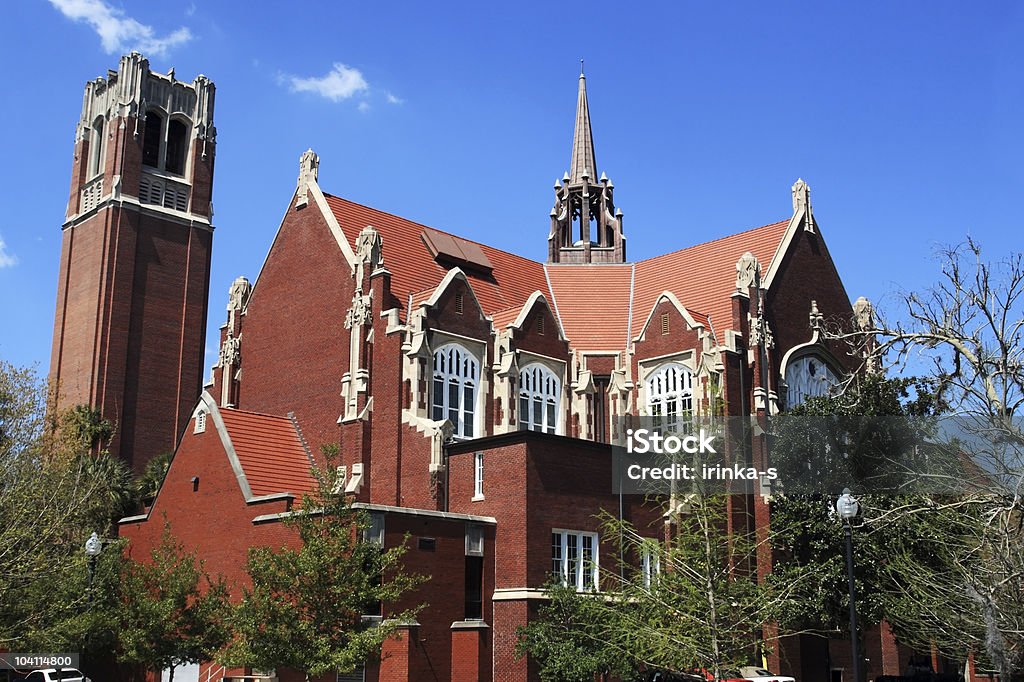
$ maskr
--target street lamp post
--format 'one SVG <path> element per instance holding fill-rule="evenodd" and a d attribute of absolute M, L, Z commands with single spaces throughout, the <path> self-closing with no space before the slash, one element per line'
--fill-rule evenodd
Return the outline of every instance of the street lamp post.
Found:
<path fill-rule="evenodd" d="M 96 532 L 92 532 L 91 536 L 86 541 L 84 550 L 88 561 L 88 589 L 87 599 L 88 609 L 91 615 L 93 600 L 93 584 L 97 559 L 102 551 L 102 541 Z M 92 623 L 90 622 L 85 634 L 85 639 L 86 649 L 88 649 L 89 636 L 92 628 Z"/>
<path fill-rule="evenodd" d="M 85 553 L 88 559 L 88 600 L 91 606 L 92 598 L 92 592 L 96 561 L 102 550 L 102 541 L 94 531 L 85 543 Z"/>
<path fill-rule="evenodd" d="M 850 488 L 845 488 L 836 503 L 836 510 L 843 522 L 846 544 L 846 560 L 849 590 L 850 632 L 853 673 L 853 682 L 862 682 L 862 663 L 859 650 L 858 635 L 856 615 L 856 595 L 854 577 L 852 534 L 851 520 L 858 515 L 860 505 L 851 493 Z"/>

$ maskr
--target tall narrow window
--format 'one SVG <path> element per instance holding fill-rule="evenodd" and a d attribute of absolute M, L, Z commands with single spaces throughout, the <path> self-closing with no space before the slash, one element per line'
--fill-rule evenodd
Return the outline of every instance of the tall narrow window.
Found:
<path fill-rule="evenodd" d="M 89 171 L 88 175 L 91 177 L 101 173 L 103 170 L 103 161 L 105 144 L 104 129 L 104 121 L 101 116 L 95 122 L 93 126 L 90 144 L 90 154 Z"/>
<path fill-rule="evenodd" d="M 143 143 L 143 154 L 142 161 L 144 165 L 159 169 L 160 161 L 160 153 L 163 131 L 163 119 L 161 115 L 154 111 L 149 111 L 146 115 Z"/>
<path fill-rule="evenodd" d="M 465 586 L 465 601 L 464 616 L 465 620 L 478 620 L 483 618 L 483 566 L 484 544 L 484 527 L 477 524 L 467 524 L 466 529 Z"/>
<path fill-rule="evenodd" d="M 597 589 L 599 565 L 598 546 L 598 537 L 596 533 L 574 531 L 554 530 L 552 534 L 552 575 L 566 586 L 574 587 L 579 591 L 593 591 Z"/>
<path fill-rule="evenodd" d="M 692 388 L 692 375 L 686 367 L 679 363 L 667 363 L 656 370 L 646 380 L 647 407 L 648 413 L 653 419 L 655 428 L 667 432 L 683 432 L 688 430 L 693 411 Z"/>
<path fill-rule="evenodd" d="M 464 313 L 464 294 L 461 292 L 456 292 L 454 299 L 454 305 L 456 314 L 460 314 L 460 315 Z"/>
<path fill-rule="evenodd" d="M 449 419 L 454 427 L 453 435 L 458 438 L 474 438 L 475 405 L 479 380 L 479 360 L 460 344 L 447 344 L 436 350 L 433 357 L 432 406 L 432 418 L 437 421 Z"/>
<path fill-rule="evenodd" d="M 610 381 L 610 376 L 595 376 L 593 379 L 594 384 L 593 403 L 593 439 L 597 442 L 608 442 L 608 392 Z"/>
<path fill-rule="evenodd" d="M 169 122 L 164 167 L 166 171 L 179 175 L 184 174 L 186 154 L 188 143 L 188 128 L 181 120 L 174 119 Z"/>
<path fill-rule="evenodd" d="M 484 477 L 484 452 L 474 452 L 474 495 L 473 499 L 483 499 L 484 495 L 483 487 Z"/>
<path fill-rule="evenodd" d="M 519 374 L 519 429 L 540 431 L 553 434 L 557 432 L 561 386 L 558 377 L 544 365 L 536 363 L 526 366 Z"/>

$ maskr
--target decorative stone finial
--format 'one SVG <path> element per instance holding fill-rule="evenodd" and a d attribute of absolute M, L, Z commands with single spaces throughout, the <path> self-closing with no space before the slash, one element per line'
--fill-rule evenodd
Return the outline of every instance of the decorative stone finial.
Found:
<path fill-rule="evenodd" d="M 801 179 L 803 178 L 799 178 L 791 187 L 793 207 L 794 214 L 809 204 L 809 187 L 806 182 Z"/>
<path fill-rule="evenodd" d="M 298 200 L 296 206 L 305 206 L 308 202 L 308 185 L 316 182 L 318 177 L 319 158 L 317 154 L 310 148 L 300 156 L 300 167 L 297 182 Z"/>
<path fill-rule="evenodd" d="M 865 297 L 861 296 L 856 301 L 853 306 L 855 321 L 859 330 L 863 331 L 871 329 L 874 325 L 873 312 L 873 306 L 869 300 Z"/>
<path fill-rule="evenodd" d="M 810 306 L 809 321 L 809 325 L 812 330 L 819 330 L 823 327 L 824 317 L 817 308 L 816 300 L 812 300 Z"/>
<path fill-rule="evenodd" d="M 382 238 L 377 230 L 368 224 L 360 233 L 357 238 L 355 251 L 358 259 L 362 262 L 369 265 L 371 272 L 379 267 L 383 264 L 382 247 Z"/>
<path fill-rule="evenodd" d="M 248 279 L 243 276 L 239 276 L 232 284 L 229 290 L 229 299 L 227 307 L 227 311 L 239 311 L 243 310 L 248 300 L 252 287 Z"/>
<path fill-rule="evenodd" d="M 745 293 L 752 286 L 760 284 L 760 264 L 754 255 L 749 252 L 745 252 L 737 262 L 736 267 L 737 272 L 735 285 L 737 290 Z"/>
<path fill-rule="evenodd" d="M 798 179 L 791 188 L 792 194 L 793 211 L 795 215 L 802 211 L 804 214 L 804 229 L 809 232 L 814 232 L 815 227 L 810 198 L 810 189 L 808 184 L 804 180 Z"/>

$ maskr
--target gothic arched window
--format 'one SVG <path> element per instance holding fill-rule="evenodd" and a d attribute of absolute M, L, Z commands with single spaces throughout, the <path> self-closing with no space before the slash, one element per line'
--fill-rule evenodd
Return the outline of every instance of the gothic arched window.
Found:
<path fill-rule="evenodd" d="M 458 344 L 450 343 L 440 347 L 433 353 L 433 373 L 431 402 L 432 406 L 432 417 L 435 421 L 450 420 L 454 428 L 454 436 L 458 438 L 474 438 L 475 408 L 480 375 L 480 364 L 476 357 L 464 347 Z"/>
<path fill-rule="evenodd" d="M 534 363 L 526 366 L 519 374 L 519 412 L 518 416 L 520 429 L 540 431 L 553 434 L 557 433 L 561 383 L 556 374 L 542 364 Z"/>
<path fill-rule="evenodd" d="M 173 119 L 168 124 L 168 129 L 164 168 L 168 172 L 180 175 L 184 174 L 188 139 L 188 125 L 177 119 Z"/>
<path fill-rule="evenodd" d="M 163 133 L 163 117 L 158 113 L 154 111 L 149 111 L 146 115 L 143 142 L 142 161 L 144 165 L 159 169 L 160 163 L 160 151 Z"/>
<path fill-rule="evenodd" d="M 655 428 L 668 432 L 680 432 L 686 430 L 693 413 L 692 374 L 688 368 L 678 362 L 671 362 L 663 365 L 650 374 L 645 381 L 647 412 L 653 419 Z"/>
<path fill-rule="evenodd" d="M 93 123 L 90 147 L 89 177 L 95 176 L 103 171 L 104 150 L 105 146 L 104 129 L 104 119 L 100 117 Z"/>
<path fill-rule="evenodd" d="M 786 369 L 785 380 L 787 389 L 786 396 L 786 407 L 793 408 L 811 398 L 828 395 L 830 391 L 838 382 L 838 378 L 821 358 L 815 355 L 806 355 L 794 360 L 790 361 Z"/>

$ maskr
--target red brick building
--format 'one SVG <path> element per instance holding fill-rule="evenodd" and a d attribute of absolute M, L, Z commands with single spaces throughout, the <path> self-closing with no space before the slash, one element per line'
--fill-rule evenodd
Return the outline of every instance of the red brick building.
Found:
<path fill-rule="evenodd" d="M 164 76 L 150 70 L 148 61 L 136 52 L 122 58 L 118 69 L 86 84 L 81 117 L 76 127 L 70 194 L 63 231 L 50 377 L 57 387 L 58 407 L 89 403 L 118 426 L 110 448 L 139 472 L 154 455 L 173 450 L 201 391 L 213 228 L 211 204 L 216 132 L 213 126 L 214 84 L 201 74 L 190 83 L 176 80 L 173 70 Z"/>
<path fill-rule="evenodd" d="M 248 546 L 289 543 L 280 518 L 313 483 L 309 470 L 323 444 L 339 444 L 348 494 L 371 514 L 386 546 L 410 536 L 408 569 L 433 576 L 413 599 L 429 604 L 402 639 L 389 643 L 382 661 L 364 670 L 366 680 L 536 680 L 532 662 L 514 657 L 515 629 L 529 621 L 553 572 L 582 589 L 592 588 L 606 552 L 595 514 L 621 509 L 612 484 L 611 447 L 627 415 L 703 414 L 720 405 L 728 415 L 768 415 L 827 389 L 849 361 L 818 338 L 823 318 L 871 315 L 866 300 L 851 306 L 812 211 L 809 188 L 801 179 L 792 186 L 792 213 L 775 222 L 650 259 L 628 261 L 622 211 L 616 208 L 613 185 L 597 165 L 582 74 L 569 170 L 557 184 L 547 232 L 548 262 L 536 262 L 324 192 L 317 182 L 319 159 L 311 150 L 302 155 L 297 186 L 255 284 L 241 277 L 232 285 L 212 384 L 199 396 L 198 379 L 210 251 L 209 199 L 212 174 L 212 84 L 200 77 L 190 86 L 150 72 L 136 54 L 123 59 L 120 72 L 88 85 L 65 238 L 53 366 L 70 402 L 89 402 L 118 417 L 121 453 L 139 466 L 144 437 L 177 444 L 173 464 L 148 514 L 123 520 L 121 530 L 139 553 L 158 541 L 165 517 L 176 535 L 205 556 L 207 569 L 240 581 Z M 807 682 L 828 680 L 828 645 L 794 642 L 773 654 L 770 664 Z M 660 512 L 627 495 L 620 513 L 655 538 L 664 532 Z M 737 510 L 752 526 L 765 529 L 769 522 L 765 489 L 737 500 Z M 903 672 L 892 636 L 885 636 L 870 666 L 870 676 Z M 186 122 L 186 175 L 173 172 L 170 122 Z M 137 87 L 167 95 L 166 109 L 143 109 Z M 152 120 L 161 121 L 156 167 L 146 157 Z M 111 140 L 88 172 L 93 138 Z M 100 96 L 110 115 L 92 120 Z M 151 266 L 151 249 L 160 252 L 164 271 Z M 203 680 L 224 672 L 203 668 Z M 174 108 L 181 97 L 193 108 Z"/>

